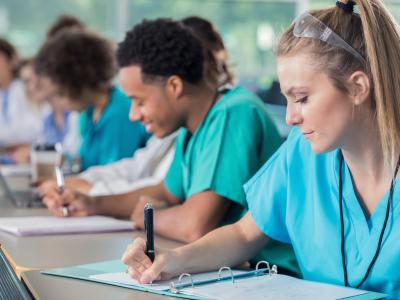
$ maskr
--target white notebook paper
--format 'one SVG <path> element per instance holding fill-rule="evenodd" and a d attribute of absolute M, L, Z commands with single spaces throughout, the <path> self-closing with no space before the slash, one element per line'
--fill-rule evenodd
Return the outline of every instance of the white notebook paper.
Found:
<path fill-rule="evenodd" d="M 239 279 L 233 283 L 228 281 L 222 282 L 218 282 L 204 286 L 197 286 L 194 288 L 187 288 L 182 291 L 183 294 L 203 297 L 211 299 L 221 299 L 228 300 L 235 299 L 270 300 L 286 300 L 290 299 L 303 300 L 315 299 L 324 300 L 330 300 L 341 299 L 349 297 L 358 296 L 367 293 L 367 291 L 327 284 L 302 280 L 289 276 L 276 274 L 272 276 L 264 276 L 254 277 L 250 279 Z"/>
<path fill-rule="evenodd" d="M 79 233 L 104 232 L 133 230 L 135 227 L 132 221 L 117 220 L 113 218 L 101 216 L 77 217 L 62 218 L 49 216 L 35 216 L 31 217 L 0 218 L 0 231 L 5 231 L 18 236 L 28 236 L 39 235 L 56 234 Z"/>

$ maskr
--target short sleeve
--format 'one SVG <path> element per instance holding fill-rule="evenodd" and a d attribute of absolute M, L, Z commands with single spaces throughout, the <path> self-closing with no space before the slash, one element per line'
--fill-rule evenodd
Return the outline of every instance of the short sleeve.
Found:
<path fill-rule="evenodd" d="M 245 191 L 250 213 L 260 230 L 270 237 L 276 240 L 287 243 L 291 241 L 286 223 L 288 196 L 288 149 L 294 139 L 297 139 L 298 133 L 293 129 L 287 140 L 280 148 L 251 179 L 244 186 Z"/>
<path fill-rule="evenodd" d="M 247 207 L 243 188 L 243 184 L 254 174 L 266 159 L 260 150 L 263 139 L 263 128 L 261 118 L 256 108 L 243 105 L 227 111 L 223 110 L 213 116 L 209 121 L 207 125 L 207 129 L 203 131 L 204 135 L 201 139 L 204 142 L 200 144 L 199 150 L 196 154 L 192 168 L 192 176 L 188 191 L 188 197 L 194 194 L 207 190 L 211 190 L 221 196 L 229 199 L 239 204 L 244 207 Z"/>
<path fill-rule="evenodd" d="M 183 155 L 183 145 L 186 134 L 186 129 L 181 129 L 177 138 L 175 146 L 175 151 L 173 160 L 170 166 L 166 176 L 164 180 L 164 184 L 168 191 L 176 197 L 182 200 L 185 200 L 185 195 L 183 185 L 182 165 Z"/>

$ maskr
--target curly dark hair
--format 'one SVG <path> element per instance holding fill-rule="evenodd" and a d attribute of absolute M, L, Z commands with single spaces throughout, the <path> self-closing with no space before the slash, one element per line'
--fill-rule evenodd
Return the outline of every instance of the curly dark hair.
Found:
<path fill-rule="evenodd" d="M 56 20 L 49 28 L 46 35 L 48 39 L 49 38 L 50 38 L 57 34 L 61 31 L 68 29 L 79 29 L 83 30 L 86 29 L 86 25 L 76 17 L 69 15 L 60 15 Z"/>
<path fill-rule="evenodd" d="M 152 81 L 160 77 L 165 78 L 174 75 L 178 76 L 189 83 L 196 84 L 202 80 L 203 66 L 203 49 L 199 40 L 193 36 L 191 32 L 179 22 L 169 19 L 160 18 L 155 20 L 144 20 L 127 33 L 124 40 L 119 45 L 117 53 L 117 57 L 120 67 L 124 67 L 132 65 L 137 65 L 141 67 L 141 71 L 143 76 L 143 80 Z"/>
<path fill-rule="evenodd" d="M 35 59 L 35 72 L 40 76 L 44 76 L 49 78 L 60 87 L 60 92 L 72 99 L 79 100 L 79 97 L 86 91 L 101 91 L 110 87 L 113 78 L 117 70 L 115 56 L 115 52 L 110 42 L 91 32 L 79 30 L 66 30 L 59 33 L 46 41 L 39 51 Z"/>

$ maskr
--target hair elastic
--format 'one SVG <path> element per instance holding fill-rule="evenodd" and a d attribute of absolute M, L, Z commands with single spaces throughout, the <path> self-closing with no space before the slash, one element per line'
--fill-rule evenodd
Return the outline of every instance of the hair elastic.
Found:
<path fill-rule="evenodd" d="M 354 6 L 356 3 L 354 1 L 350 0 L 351 1 L 347 1 L 347 3 L 346 3 L 339 1 L 336 2 L 336 6 L 342 9 L 346 12 L 351 13 L 353 13 L 354 7 Z"/>

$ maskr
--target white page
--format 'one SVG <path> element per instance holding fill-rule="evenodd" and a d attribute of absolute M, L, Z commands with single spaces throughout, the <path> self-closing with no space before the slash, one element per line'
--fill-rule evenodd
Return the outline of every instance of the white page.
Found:
<path fill-rule="evenodd" d="M 36 235 L 57 234 L 76 233 L 95 232 L 104 232 L 115 231 L 134 230 L 134 224 L 130 221 L 118 220 L 113 218 L 101 216 L 75 217 L 62 218 L 49 216 L 35 216 L 33 217 L 24 217 L 0 218 L 0 230 L 8 232 L 18 236 L 29 236 Z"/>
<path fill-rule="evenodd" d="M 236 280 L 234 284 L 231 282 L 227 281 L 198 286 L 194 288 L 184 288 L 181 292 L 185 294 L 199 296 L 214 299 L 223 299 L 230 300 L 235 299 L 270 300 L 284 300 L 288 299 L 305 300 L 315 299 L 324 300 L 331 300 L 360 295 L 368 292 L 366 291 L 320 283 L 302 280 L 283 275 L 276 275 L 270 276 L 266 275 Z"/>
<path fill-rule="evenodd" d="M 0 168 L 0 173 L 4 176 L 30 176 L 31 174 L 31 168 L 30 164 L 19 164 L 17 165 L 2 165 Z"/>
<path fill-rule="evenodd" d="M 157 281 L 152 284 L 140 284 L 137 280 L 133 279 L 126 273 L 106 273 L 102 274 L 94 275 L 89 276 L 89 278 L 101 281 L 104 281 L 117 284 L 124 284 L 143 287 L 150 290 L 152 289 L 157 290 L 168 290 L 170 287 L 170 282 L 175 282 L 173 283 L 178 284 L 178 277 L 173 278 L 169 280 L 163 281 Z M 196 274 L 192 275 L 193 282 L 203 281 L 212 279 L 213 280 L 218 278 L 218 274 L 217 270 L 212 272 L 208 272 Z M 243 273 L 246 273 L 246 271 L 237 270 L 233 270 L 233 274 L 235 275 Z M 182 280 L 182 283 L 186 283 L 190 282 L 188 278 L 184 277 Z M 227 275 L 224 271 L 223 276 Z"/>

